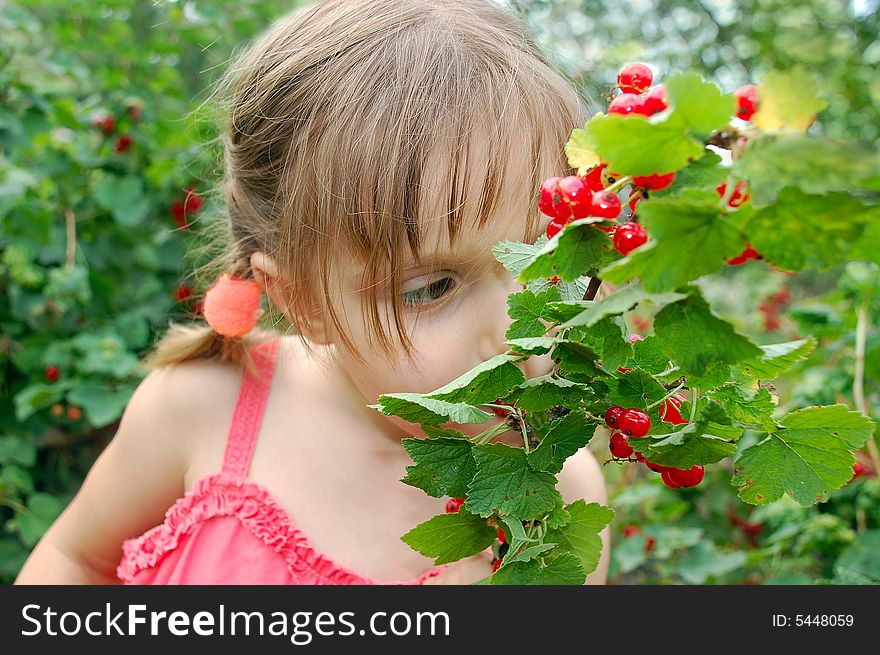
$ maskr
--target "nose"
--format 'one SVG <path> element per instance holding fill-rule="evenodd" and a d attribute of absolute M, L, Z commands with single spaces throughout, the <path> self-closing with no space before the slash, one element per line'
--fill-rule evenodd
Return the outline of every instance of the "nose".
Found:
<path fill-rule="evenodd" d="M 507 344 L 506 332 L 513 321 L 508 314 L 508 298 L 510 294 L 523 291 L 524 286 L 516 281 L 508 270 L 502 270 L 499 274 L 491 279 L 484 297 L 485 306 L 479 308 L 479 356 L 482 362 L 511 349 Z M 534 355 L 515 363 L 523 372 L 527 379 L 548 374 L 553 368 L 552 356 L 548 353 L 543 355 Z"/>

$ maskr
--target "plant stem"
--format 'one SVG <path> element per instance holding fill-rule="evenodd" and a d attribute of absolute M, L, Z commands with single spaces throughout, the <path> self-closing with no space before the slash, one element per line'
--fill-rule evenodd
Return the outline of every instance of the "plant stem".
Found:
<path fill-rule="evenodd" d="M 855 404 L 858 411 L 867 416 L 871 416 L 864 391 L 864 377 L 866 342 L 870 324 L 869 311 L 873 294 L 869 291 L 857 310 L 854 381 L 853 386 L 853 395 Z M 873 438 L 868 438 L 867 447 L 875 471 L 880 472 L 880 454 Z"/>
<path fill-rule="evenodd" d="M 628 184 L 633 180 L 632 176 L 623 176 L 622 178 L 603 190 L 603 192 L 609 192 L 614 193 Z"/>
<path fill-rule="evenodd" d="M 696 388 L 692 388 L 691 409 L 690 417 L 689 421 L 693 425 L 695 417 L 697 400 L 697 392 Z"/>
<path fill-rule="evenodd" d="M 646 409 L 650 409 L 666 401 L 673 395 L 685 386 L 683 383 L 678 386 L 672 390 L 665 396 L 661 399 L 647 406 Z"/>

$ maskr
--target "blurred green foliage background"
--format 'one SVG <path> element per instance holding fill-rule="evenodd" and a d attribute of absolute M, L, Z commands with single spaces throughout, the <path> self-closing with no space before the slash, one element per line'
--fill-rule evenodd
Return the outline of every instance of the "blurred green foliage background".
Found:
<path fill-rule="evenodd" d="M 124 407 L 144 373 L 137 361 L 172 318 L 198 317 L 200 292 L 189 274 L 205 257 L 200 236 L 206 222 L 224 217 L 212 189 L 220 177 L 216 127 L 201 105 L 231 55 L 298 4 L 261 0 L 217 1 L 31 0 L 0 3 L 0 344 L 0 582 L 11 583 L 30 550 L 76 492 L 92 463 L 114 434 Z M 674 71 L 696 69 L 729 92 L 768 71 L 801 65 L 820 74 L 829 105 L 812 129 L 839 139 L 863 142 L 876 149 L 880 122 L 880 36 L 877 0 L 588 0 L 514 3 L 562 70 L 603 110 L 620 66 L 633 60 L 649 63 L 657 80 Z M 611 583 L 663 583 L 880 582 L 880 482 L 864 457 L 868 472 L 815 508 L 804 509 L 782 501 L 753 512 L 736 499 L 724 465 L 715 467 L 699 490 L 669 490 L 643 471 L 607 465 L 610 505 L 616 509 Z M 869 407 L 880 401 L 879 293 L 877 268 L 860 264 L 793 278 L 758 261 L 700 281 L 716 310 L 762 344 L 813 334 L 821 339 L 817 352 L 779 383 L 780 398 L 786 409 L 843 401 L 851 406 L 858 310 L 869 338 L 865 356 L 866 401 Z M 603 462 L 608 444 L 592 444 Z M 634 332 L 649 317 L 632 317 Z"/>

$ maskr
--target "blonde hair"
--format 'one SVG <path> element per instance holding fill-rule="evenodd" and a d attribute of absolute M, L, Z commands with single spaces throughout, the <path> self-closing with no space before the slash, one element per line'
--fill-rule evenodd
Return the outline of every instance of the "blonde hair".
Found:
<path fill-rule="evenodd" d="M 328 287 L 332 264 L 344 260 L 364 263 L 365 317 L 367 332 L 389 354 L 393 343 L 382 327 L 375 294 L 382 281 L 392 290 L 394 323 L 407 356 L 412 347 L 403 327 L 400 270 L 407 246 L 418 264 L 426 217 L 438 216 L 420 192 L 435 190 L 452 246 L 467 224 L 483 229 L 503 198 L 514 195 L 525 218 L 523 242 L 536 240 L 541 220 L 537 205 L 540 183 L 548 176 L 573 174 L 562 149 L 573 128 L 582 126 L 589 114 L 588 102 L 542 52 L 519 16 L 489 0 L 329 0 L 299 9 L 274 23 L 253 45 L 236 56 L 214 93 L 225 97 L 222 140 L 226 170 L 221 186 L 229 221 L 214 228 L 216 243 L 226 241 L 225 251 L 202 269 L 210 282 L 223 271 L 251 278 L 249 259 L 256 250 L 267 253 L 277 262 L 293 330 L 301 335 L 308 316 L 316 310 L 330 318 L 348 349 L 360 357 L 340 320 Z M 205 326 L 172 325 L 145 362 L 150 368 L 205 357 L 233 362 L 252 371 L 249 347 L 278 335 L 276 317 L 269 310 L 256 330 L 242 338 L 224 338 Z M 506 168 L 510 160 L 520 161 L 528 170 L 528 188 L 515 185 Z M 486 142 L 484 157 L 470 144 L 476 134 Z M 430 174 L 440 161 L 439 184 Z"/>

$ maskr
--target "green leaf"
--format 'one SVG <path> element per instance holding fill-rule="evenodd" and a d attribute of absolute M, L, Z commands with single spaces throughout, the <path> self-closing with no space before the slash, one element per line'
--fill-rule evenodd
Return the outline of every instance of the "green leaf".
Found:
<path fill-rule="evenodd" d="M 680 559 L 677 568 L 679 574 L 687 584 L 705 584 L 709 581 L 719 582 L 723 576 L 746 565 L 748 561 L 746 553 L 741 551 L 727 552 L 718 550 L 711 541 L 700 541 Z"/>
<path fill-rule="evenodd" d="M 148 215 L 150 208 L 150 201 L 144 194 L 143 182 L 139 177 L 130 176 L 122 178 L 107 177 L 93 186 L 93 195 L 100 206 L 110 211 L 117 223 L 123 227 L 133 227 L 137 225 Z"/>
<path fill-rule="evenodd" d="M 799 67 L 789 72 L 772 71 L 764 75 L 758 87 L 758 110 L 750 121 L 759 129 L 765 132 L 787 130 L 806 131 L 815 118 L 816 114 L 827 106 L 826 102 L 818 97 L 819 91 L 815 78 Z"/>
<path fill-rule="evenodd" d="M 719 431 L 720 425 L 713 423 L 699 425 L 686 425 L 680 430 L 665 438 L 657 439 L 649 436 L 638 439 L 631 439 L 630 444 L 636 451 L 642 452 L 645 457 L 658 465 L 669 466 L 685 470 L 689 469 L 696 465 L 703 465 L 717 462 L 736 453 L 736 444 L 730 442 L 728 430 L 724 430 L 726 436 L 716 436 L 712 431 Z M 742 433 L 742 428 L 735 428 L 737 435 Z"/>
<path fill-rule="evenodd" d="M 548 240 L 545 233 L 537 240 L 535 244 L 528 244 L 516 242 L 502 241 L 494 245 L 492 249 L 493 255 L 502 265 L 516 277 L 518 277 L 524 268 L 533 260 L 535 256 L 544 246 Z"/>
<path fill-rule="evenodd" d="M 5 465 L 12 463 L 16 463 L 26 467 L 33 467 L 36 461 L 36 446 L 24 437 L 4 436 L 0 438 L 0 464 Z"/>
<path fill-rule="evenodd" d="M 17 393 L 14 398 L 16 420 L 23 422 L 37 411 L 51 405 L 62 398 L 69 385 L 56 383 L 52 384 L 45 384 L 40 383 L 29 385 Z"/>
<path fill-rule="evenodd" d="M 798 362 L 804 360 L 814 351 L 817 341 L 812 337 L 783 343 L 765 345 L 759 347 L 763 352 L 760 357 L 748 360 L 737 367 L 744 373 L 754 378 L 771 379 L 785 371 Z"/>
<path fill-rule="evenodd" d="M 525 380 L 524 373 L 513 363 L 522 360 L 523 356 L 515 355 L 501 354 L 483 362 L 451 382 L 425 396 L 426 398 L 444 401 L 448 403 L 467 403 L 471 405 L 478 405 L 491 402 L 506 395 Z"/>
<path fill-rule="evenodd" d="M 746 222 L 743 227 L 755 249 L 774 266 L 788 270 L 821 269 L 848 261 L 850 252 L 869 224 L 880 221 L 880 205 L 868 205 L 856 198 L 843 193 L 820 195 L 809 195 L 788 186 L 780 191 L 776 203 L 755 212 Z"/>
<path fill-rule="evenodd" d="M 697 189 L 701 188 L 714 190 L 719 185 L 726 182 L 731 173 L 730 169 L 721 164 L 722 158 L 715 152 L 708 149 L 702 158 L 692 162 L 685 168 L 678 171 L 673 185 L 664 190 L 652 192 L 651 198 L 680 196 L 686 189 Z"/>
<path fill-rule="evenodd" d="M 560 405 L 571 407 L 578 405 L 583 398 L 594 395 L 592 388 L 586 385 L 571 381 L 564 378 L 558 378 L 551 374 L 527 380 L 506 399 L 515 402 L 516 407 L 527 412 L 537 412 L 544 411 L 553 406 Z"/>
<path fill-rule="evenodd" d="M 857 541 L 849 546 L 834 563 L 834 571 L 837 578 L 848 580 L 850 584 L 870 584 L 875 585 L 880 584 L 880 528 L 866 531 L 859 535 Z"/>
<path fill-rule="evenodd" d="M 34 492 L 28 498 L 26 511 L 18 514 L 19 535 L 26 546 L 31 547 L 35 545 L 65 508 L 59 499 L 49 494 L 41 492 Z"/>
<path fill-rule="evenodd" d="M 527 461 L 526 454 L 521 448 L 514 448 L 501 444 L 474 446 L 472 451 L 477 465 L 477 473 L 469 485 L 465 507 L 472 512 L 488 518 L 496 509 L 502 516 L 511 514 L 523 520 L 540 518 L 553 509 L 559 492 L 555 489 L 556 477 L 548 473 L 532 470 Z"/>
<path fill-rule="evenodd" d="M 594 503 L 587 504 L 584 500 L 580 499 L 566 506 L 566 510 L 571 514 L 571 521 L 561 528 L 549 530 L 545 536 L 546 540 L 556 542 L 558 550 L 566 550 L 577 556 L 583 566 L 586 573 L 594 571 L 598 564 L 602 549 L 602 541 L 599 534 L 611 521 L 614 515 L 614 511 L 607 507 Z"/>
<path fill-rule="evenodd" d="M 639 220 L 645 225 L 650 241 L 627 257 L 603 269 L 599 275 L 610 282 L 623 283 L 638 276 L 645 291 L 656 293 L 675 290 L 687 282 L 707 274 L 716 272 L 726 265 L 726 261 L 742 252 L 746 239 L 744 232 L 720 210 L 717 194 L 713 197 L 696 198 L 690 197 L 652 199 L 639 204 Z M 744 207 L 735 213 L 742 217 L 748 209 Z"/>
<path fill-rule="evenodd" d="M 662 350 L 662 346 L 659 339 L 652 335 L 644 339 L 636 341 L 633 345 L 633 357 L 632 362 L 636 367 L 641 369 L 650 374 L 656 375 L 667 370 L 670 366 L 669 358 L 664 355 Z"/>
<path fill-rule="evenodd" d="M 467 487 L 476 472 L 476 466 L 471 450 L 473 444 L 469 439 L 449 438 L 440 438 L 418 439 L 408 438 L 403 440 L 402 444 L 416 465 L 406 467 L 407 474 L 400 482 L 422 489 L 429 495 L 438 498 L 447 495 L 453 497 L 464 497 L 467 492 Z"/>
<path fill-rule="evenodd" d="M 704 145 L 688 135 L 680 124 L 669 121 L 660 121 L 636 116 L 604 115 L 600 113 L 594 116 L 587 122 L 585 129 L 588 138 L 604 162 L 608 162 L 609 169 L 620 175 L 648 175 L 659 172 L 664 173 L 677 170 L 686 166 L 689 161 L 699 159 L 705 152 Z"/>
<path fill-rule="evenodd" d="M 767 390 L 762 388 L 754 392 L 750 392 L 738 386 L 724 386 L 709 392 L 710 397 L 720 403 L 728 416 L 735 421 L 764 430 L 772 430 L 774 426 L 771 417 L 776 407 L 770 394 Z"/>
<path fill-rule="evenodd" d="M 517 562 L 502 566 L 490 577 L 490 583 L 494 585 L 582 585 L 586 579 L 586 572 L 578 558 L 569 552 L 563 552 L 554 557 L 545 557 L 543 565 L 539 559 L 533 559 L 526 562 Z"/>
<path fill-rule="evenodd" d="M 649 293 L 637 284 L 629 284 L 600 300 L 589 303 L 586 309 L 564 323 L 559 327 L 564 328 L 579 326 L 591 326 L 607 316 L 622 314 L 643 302 L 650 302 L 656 305 L 661 306 L 685 298 L 685 294 L 676 293 L 654 294 Z"/>
<path fill-rule="evenodd" d="M 420 524 L 400 538 L 416 551 L 428 557 L 436 558 L 433 564 L 438 565 L 456 561 L 480 552 L 491 546 L 497 536 L 496 530 L 488 525 L 485 520 L 461 508 L 458 512 L 438 515 Z"/>
<path fill-rule="evenodd" d="M 565 460 L 587 444 L 595 432 L 595 424 L 591 423 L 584 413 L 579 411 L 572 411 L 567 414 L 552 424 L 536 449 L 528 454 L 528 464 L 535 470 L 556 473 L 562 471 Z"/>
<path fill-rule="evenodd" d="M 746 338 L 736 333 L 732 325 L 714 316 L 709 306 L 698 291 L 694 290 L 688 298 L 667 306 L 655 316 L 655 333 L 662 345 L 664 353 L 686 373 L 698 376 L 705 374 L 709 366 L 718 362 L 730 364 L 759 356 L 762 351 Z"/>
<path fill-rule="evenodd" d="M 704 80 L 696 73 L 686 73 L 670 76 L 664 83 L 672 113 L 668 119 L 671 124 L 679 124 L 686 130 L 694 134 L 707 136 L 716 130 L 728 124 L 735 111 L 735 101 L 732 94 L 723 94 L 716 84 Z"/>
<path fill-rule="evenodd" d="M 782 419 L 778 429 L 768 434 L 758 443 L 742 451 L 735 462 L 738 472 L 732 479 L 732 484 L 739 489 L 739 498 L 751 504 L 771 503 L 786 494 L 805 507 L 826 500 L 832 490 L 840 488 L 852 478 L 853 450 L 861 447 L 873 432 L 873 422 L 857 412 L 850 412 L 843 404 L 826 407 L 811 407 L 793 412 Z"/>
<path fill-rule="evenodd" d="M 421 394 L 413 393 L 382 394 L 378 399 L 380 403 L 367 406 L 387 415 L 394 415 L 410 422 L 431 425 L 437 425 L 450 421 L 461 424 L 470 423 L 484 423 L 492 420 L 494 414 L 483 411 L 464 403 L 452 403 L 439 400 L 430 399 Z"/>
<path fill-rule="evenodd" d="M 766 136 L 751 141 L 741 157 L 734 165 L 733 173 L 749 181 L 752 202 L 757 206 L 767 205 L 774 202 L 779 191 L 785 187 L 795 187 L 808 194 L 851 191 L 858 183 L 880 169 L 880 158 L 873 152 L 860 145 L 843 143 L 797 134 L 776 137 Z"/>
<path fill-rule="evenodd" d="M 580 343 L 590 348 L 598 353 L 602 361 L 602 367 L 609 371 L 614 371 L 628 362 L 633 353 L 632 347 L 625 335 L 626 325 L 624 320 L 620 316 L 606 317 L 590 327 L 574 327 L 568 333 L 569 339 Z"/>
<path fill-rule="evenodd" d="M 665 397 L 667 392 L 663 385 L 649 374 L 635 369 L 620 378 L 608 380 L 609 389 L 608 398 L 611 404 L 627 407 L 635 407 L 643 409 Z"/>
<path fill-rule="evenodd" d="M 603 225 L 608 222 L 600 218 L 591 217 L 574 221 L 566 225 L 565 229 L 548 241 L 529 261 L 517 278 L 519 282 L 526 283 L 532 280 L 557 276 L 563 280 L 569 282 L 581 277 L 607 259 L 613 251 L 612 241 L 605 232 L 597 228 L 595 224 Z"/>
<path fill-rule="evenodd" d="M 524 548 L 514 555 L 509 554 L 515 552 L 511 549 L 508 555 L 504 556 L 505 563 L 522 562 L 526 562 L 536 558 L 539 555 L 555 548 L 556 544 L 552 543 L 543 543 Z"/>
<path fill-rule="evenodd" d="M 559 338 L 542 336 L 537 337 L 510 339 L 506 342 L 512 349 L 515 353 L 519 353 L 531 355 L 540 355 L 548 353 L 557 343 L 561 341 Z"/>
<path fill-rule="evenodd" d="M 591 379 L 596 376 L 606 374 L 597 364 L 598 354 L 590 348 L 575 342 L 564 341 L 557 344 L 550 356 L 555 360 L 559 359 L 559 371 L 564 377 L 575 380 L 579 374 Z"/>
<path fill-rule="evenodd" d="M 504 336 L 509 340 L 543 336 L 547 331 L 547 325 L 541 321 L 542 316 L 547 309 L 547 305 L 560 299 L 559 291 L 554 286 L 538 294 L 528 290 L 518 293 L 511 294 L 508 298 L 508 315 L 513 321 Z"/>
<path fill-rule="evenodd" d="M 95 427 L 101 427 L 109 424 L 121 417 L 125 408 L 134 392 L 134 388 L 108 389 L 95 383 L 87 383 L 79 386 L 69 393 L 67 397 L 68 401 L 82 408 L 89 423 Z"/>

